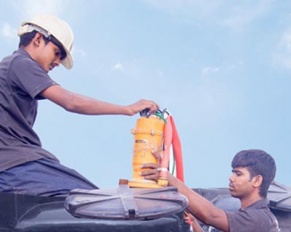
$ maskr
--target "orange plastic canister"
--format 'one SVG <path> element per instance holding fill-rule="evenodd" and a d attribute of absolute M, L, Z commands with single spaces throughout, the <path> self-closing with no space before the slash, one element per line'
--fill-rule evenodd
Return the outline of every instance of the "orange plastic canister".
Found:
<path fill-rule="evenodd" d="M 152 154 L 161 154 L 163 151 L 163 134 L 165 123 L 161 118 L 153 115 L 149 117 L 141 117 L 137 120 L 135 129 L 132 129 L 132 134 L 134 134 L 134 142 L 132 163 L 133 169 L 133 179 L 128 183 L 132 187 L 158 187 L 155 181 L 141 179 L 140 173 L 146 169 L 141 169 L 141 165 L 147 163 L 151 163 L 158 164 L 159 160 Z"/>

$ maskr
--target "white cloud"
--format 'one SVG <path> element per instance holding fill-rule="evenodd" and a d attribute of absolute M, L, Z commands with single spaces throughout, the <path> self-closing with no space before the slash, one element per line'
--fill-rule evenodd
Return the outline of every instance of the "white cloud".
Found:
<path fill-rule="evenodd" d="M 275 64 L 289 69 L 290 67 L 291 69 L 291 29 L 289 29 L 284 32 L 277 45 L 277 49 L 274 54 L 273 61 Z"/>
<path fill-rule="evenodd" d="M 170 11 L 174 12 L 176 10 L 178 11 L 187 9 L 191 8 L 194 14 L 200 11 L 203 10 L 203 12 L 208 12 L 212 11 L 224 2 L 221 0 L 213 1 L 203 2 L 199 0 L 145 0 L 143 1 L 147 2 L 157 8 L 170 10 Z"/>
<path fill-rule="evenodd" d="M 10 39 L 14 39 L 18 36 L 16 36 L 17 34 L 17 30 L 14 28 L 12 28 L 10 24 L 6 23 L 4 23 L 4 24 L 0 30 L 0 33 L 2 37 Z"/>
<path fill-rule="evenodd" d="M 159 70 L 158 73 L 159 78 L 160 77 L 164 77 L 164 75 L 163 71 Z"/>
<path fill-rule="evenodd" d="M 201 70 L 201 75 L 202 77 L 206 77 L 210 75 L 219 71 L 221 69 L 218 67 L 203 67 Z"/>
<path fill-rule="evenodd" d="M 84 49 L 76 47 L 75 45 L 72 50 L 72 55 L 75 56 L 79 56 L 83 58 L 86 57 L 86 53 Z"/>
<path fill-rule="evenodd" d="M 197 21 L 204 20 L 209 21 L 210 17 L 211 19 L 214 14 L 215 16 L 215 11 L 223 4 L 223 0 L 210 1 L 190 0 L 143 0 L 146 2 L 156 8 L 170 12 L 172 14 L 187 20 L 188 21 Z"/>
<path fill-rule="evenodd" d="M 262 0 L 260 1 L 250 1 L 245 3 L 247 4 L 232 5 L 229 9 L 229 11 L 227 15 L 221 22 L 222 25 L 229 27 L 236 30 L 240 30 L 251 24 L 251 23 L 265 14 L 270 9 L 273 2 L 273 0 Z"/>
<path fill-rule="evenodd" d="M 12 4 L 19 16 L 21 20 L 27 20 L 37 15 L 42 14 L 50 14 L 55 15 L 61 18 L 65 18 L 70 17 L 71 20 L 74 19 L 78 20 L 80 15 L 85 8 L 84 6 L 88 5 L 85 0 L 72 1 L 70 0 L 41 0 L 43 1 L 35 0 L 21 0 L 23 1 L 15 0 L 11 0 L 10 4 Z M 94 2 L 94 6 L 98 3 Z M 98 2 L 100 1 L 95 1 Z"/>
<path fill-rule="evenodd" d="M 120 63 L 116 63 L 115 66 L 114 64 L 112 68 L 115 70 L 122 71 L 124 70 L 124 66 Z"/>
<path fill-rule="evenodd" d="M 16 7 L 23 12 L 23 16 L 26 20 L 38 14 L 42 14 L 44 13 L 48 14 L 59 15 L 64 12 L 65 12 L 65 7 L 68 2 L 69 1 L 63 0 L 44 0 L 40 1 L 36 0 L 27 0 L 23 1 L 14 1 Z"/>
<path fill-rule="evenodd" d="M 221 65 L 217 66 L 206 66 L 201 69 L 201 73 L 200 71 L 202 77 L 209 77 L 220 72 L 221 73 L 233 72 L 233 71 L 238 69 L 241 68 L 244 62 L 240 60 L 236 62 L 235 61 L 230 63 L 224 62 Z"/>
<path fill-rule="evenodd" d="M 272 9 L 272 4 L 275 0 L 263 0 L 255 1 L 251 0 L 239 2 L 237 1 L 221 0 L 211 1 L 189 0 L 143 0 L 150 4 L 154 7 L 167 11 L 174 15 L 178 15 L 180 17 L 196 23 L 205 23 L 216 24 L 236 30 L 240 30 L 247 26 L 252 22 L 266 13 L 270 9 Z"/>

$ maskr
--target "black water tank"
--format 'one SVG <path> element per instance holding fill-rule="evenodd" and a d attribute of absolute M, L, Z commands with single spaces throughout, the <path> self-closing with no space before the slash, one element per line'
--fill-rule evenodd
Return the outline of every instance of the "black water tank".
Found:
<path fill-rule="evenodd" d="M 91 232 L 95 231 L 102 232 L 131 232 L 142 231 L 173 232 L 186 232 L 190 231 L 189 225 L 184 221 L 183 216 L 184 209 L 187 207 L 187 199 L 174 188 L 170 187 L 158 189 L 131 189 L 121 184 L 117 189 L 109 190 L 96 190 L 90 191 L 78 190 L 74 190 L 68 198 L 46 197 L 28 196 L 12 194 L 0 194 L 0 231 L 4 232 Z"/>

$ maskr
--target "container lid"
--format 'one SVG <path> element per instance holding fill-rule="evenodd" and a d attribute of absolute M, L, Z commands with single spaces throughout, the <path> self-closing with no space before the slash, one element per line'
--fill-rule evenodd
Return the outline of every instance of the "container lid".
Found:
<path fill-rule="evenodd" d="M 276 182 L 273 182 L 270 186 L 268 192 L 267 197 L 269 201 L 269 207 L 275 209 L 283 211 L 291 212 L 291 187 L 284 186 L 283 184 L 280 184 Z"/>
<path fill-rule="evenodd" d="M 186 197 L 178 192 L 176 188 L 170 187 L 154 189 L 136 188 L 131 188 L 127 185 L 119 185 L 117 189 L 107 190 L 98 189 L 96 190 L 82 190 L 80 189 L 72 190 L 70 194 L 65 201 L 65 209 L 73 215 L 77 217 L 89 218 L 112 219 L 129 219 L 133 220 L 138 219 L 152 219 L 161 217 L 181 212 L 189 205 Z"/>

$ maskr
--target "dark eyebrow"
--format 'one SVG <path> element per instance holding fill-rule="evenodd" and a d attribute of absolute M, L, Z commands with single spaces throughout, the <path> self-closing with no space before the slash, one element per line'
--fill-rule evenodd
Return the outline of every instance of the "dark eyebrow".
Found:
<path fill-rule="evenodd" d="M 233 170 L 232 168 L 232 173 L 237 173 L 235 174 L 243 173 L 239 170 L 234 168 Z"/>

